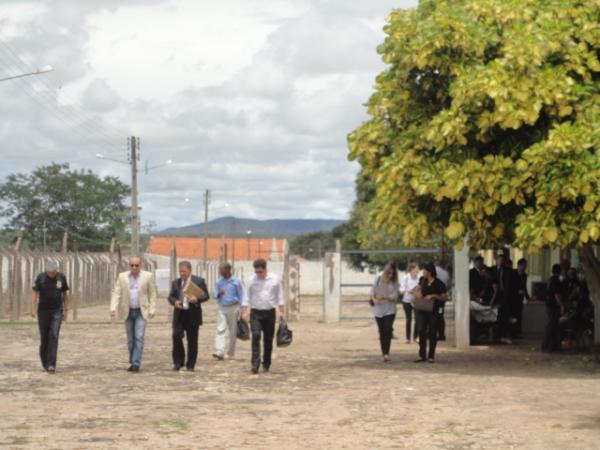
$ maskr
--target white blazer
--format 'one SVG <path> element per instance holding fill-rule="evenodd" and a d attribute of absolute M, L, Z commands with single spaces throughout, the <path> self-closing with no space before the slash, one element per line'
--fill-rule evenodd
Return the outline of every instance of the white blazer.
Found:
<path fill-rule="evenodd" d="M 140 271 L 139 278 L 139 291 L 138 298 L 142 315 L 147 321 L 150 314 L 154 315 L 157 301 L 157 291 L 155 283 L 154 276 L 151 272 L 144 271 Z M 129 310 L 130 297 L 129 280 L 130 271 L 120 273 L 115 283 L 111 298 L 110 311 L 119 313 L 119 317 L 123 319 L 127 317 Z"/>

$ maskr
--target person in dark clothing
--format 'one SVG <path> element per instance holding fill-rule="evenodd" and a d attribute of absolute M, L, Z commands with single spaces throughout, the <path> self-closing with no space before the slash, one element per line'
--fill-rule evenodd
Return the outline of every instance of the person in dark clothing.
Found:
<path fill-rule="evenodd" d="M 561 315 L 565 312 L 564 305 L 564 286 L 560 279 L 561 273 L 561 264 L 554 264 L 552 268 L 552 275 L 548 284 L 548 294 L 546 301 L 547 324 L 545 330 L 544 337 L 541 349 L 546 352 L 560 351 L 561 347 L 561 342 L 560 327 L 559 323 Z"/>
<path fill-rule="evenodd" d="M 446 285 L 436 277 L 436 269 L 434 265 L 430 263 L 424 266 L 423 271 L 423 276 L 417 294 L 418 297 L 433 302 L 433 311 L 416 310 L 417 316 L 417 322 L 419 330 L 419 358 L 414 362 L 423 362 L 428 361 L 432 363 L 434 362 L 437 339 L 437 331 L 438 322 L 443 310 L 443 305 L 448 299 Z M 429 339 L 429 348 L 427 353 L 427 342 Z"/>
<path fill-rule="evenodd" d="M 522 258 L 517 262 L 517 278 L 518 300 L 515 304 L 515 306 L 512 316 L 516 319 L 513 329 L 513 335 L 518 338 L 520 338 L 522 334 L 522 324 L 523 306 L 524 302 L 530 300 L 530 296 L 528 292 L 527 283 L 528 274 L 527 273 L 527 267 L 528 263 L 526 259 Z"/>
<path fill-rule="evenodd" d="M 481 285 L 480 304 L 488 306 L 494 304 L 496 300 L 496 285 L 492 274 L 492 270 L 488 267 L 484 267 L 482 271 Z"/>
<path fill-rule="evenodd" d="M 496 265 L 492 270 L 495 286 L 496 284 L 496 297 L 494 301 L 490 306 L 494 307 L 498 307 L 498 334 L 501 342 L 507 344 L 513 344 L 509 337 L 510 317 L 510 301 L 513 291 L 512 268 L 507 266 L 507 258 L 503 255 L 497 255 Z"/>
<path fill-rule="evenodd" d="M 476 299 L 481 298 L 482 294 L 483 286 L 483 278 L 484 260 L 482 256 L 479 255 L 474 258 L 473 263 L 473 268 L 470 269 L 469 274 L 469 282 L 470 298 L 476 301 Z"/>
<path fill-rule="evenodd" d="M 208 291 L 204 279 L 191 274 L 192 270 L 191 262 L 181 261 L 179 265 L 180 278 L 173 280 L 168 300 L 174 308 L 172 327 L 172 339 L 173 345 L 172 350 L 173 370 L 178 371 L 185 365 L 187 371 L 193 371 L 196 363 L 198 350 L 198 331 L 202 323 L 202 309 L 201 304 L 209 299 Z M 191 282 L 199 287 L 201 291 L 198 296 L 184 294 L 186 285 Z M 183 340 L 185 333 L 188 346 L 187 353 L 187 362 Z"/>
<path fill-rule="evenodd" d="M 58 271 L 58 266 L 56 262 L 51 261 L 46 264 L 46 271 L 38 275 L 34 283 L 31 304 L 31 316 L 38 319 L 38 323 L 40 334 L 40 345 L 39 352 L 42 366 L 50 375 L 55 373 L 60 328 L 63 319 L 67 321 L 68 309 L 68 292 L 69 288 L 65 276 Z"/>

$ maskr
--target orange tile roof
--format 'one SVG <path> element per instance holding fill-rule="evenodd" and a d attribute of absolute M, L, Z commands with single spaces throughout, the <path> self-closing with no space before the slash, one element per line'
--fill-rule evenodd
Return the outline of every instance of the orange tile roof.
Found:
<path fill-rule="evenodd" d="M 232 251 L 235 250 L 234 260 L 253 260 L 259 258 L 269 259 L 273 250 L 272 245 L 273 239 L 269 238 L 223 238 L 208 237 L 207 242 L 208 251 L 207 254 L 208 260 L 220 260 L 220 248 L 223 243 L 226 247 L 226 259 L 232 259 Z M 165 256 L 169 256 L 171 252 L 173 238 L 176 242 L 176 250 L 178 258 L 198 259 L 203 259 L 204 255 L 204 239 L 196 237 L 188 237 L 152 236 L 146 253 Z M 277 259 L 282 257 L 285 239 L 275 239 L 275 243 L 277 255 Z"/>

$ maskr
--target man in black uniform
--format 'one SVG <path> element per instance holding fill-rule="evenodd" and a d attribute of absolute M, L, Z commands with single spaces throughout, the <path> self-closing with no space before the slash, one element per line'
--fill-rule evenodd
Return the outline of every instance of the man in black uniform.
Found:
<path fill-rule="evenodd" d="M 34 283 L 31 304 L 31 315 L 34 319 L 37 315 L 40 334 L 40 357 L 43 368 L 49 373 L 55 373 L 60 328 L 63 319 L 67 321 L 68 303 L 68 292 L 69 288 L 65 276 L 58 271 L 58 266 L 56 262 L 51 261 L 46 264 L 46 271 L 38 275 Z"/>

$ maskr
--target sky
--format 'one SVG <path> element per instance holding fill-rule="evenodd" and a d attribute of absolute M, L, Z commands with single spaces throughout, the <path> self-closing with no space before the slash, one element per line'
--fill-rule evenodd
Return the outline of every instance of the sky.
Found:
<path fill-rule="evenodd" d="M 10 173 L 25 173 L 52 162 L 67 162 L 75 169 L 88 169 L 101 176 L 114 175 L 129 185 L 131 167 L 117 160 L 127 161 L 127 136 L 140 137 L 141 165 L 160 166 L 169 159 L 172 163 L 139 175 L 139 198 L 142 223 L 158 229 L 203 221 L 203 191 L 211 189 L 209 217 L 230 216 L 261 219 L 282 218 L 317 218 L 346 219 L 354 201 L 354 181 L 359 165 L 347 160 L 346 136 L 368 118 L 364 105 L 373 91 L 374 78 L 385 68 L 375 48 L 385 39 L 384 21 L 393 9 L 415 7 L 418 0 L 120 0 L 0 1 L 0 78 L 26 73 L 49 64 L 55 71 L 0 83 L 0 184 Z"/>

